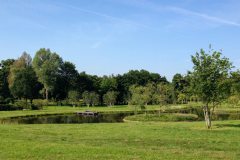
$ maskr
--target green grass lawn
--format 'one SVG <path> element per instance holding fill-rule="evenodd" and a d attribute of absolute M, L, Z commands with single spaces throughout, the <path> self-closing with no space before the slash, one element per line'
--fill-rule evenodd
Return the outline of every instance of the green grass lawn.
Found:
<path fill-rule="evenodd" d="M 206 130 L 204 126 L 204 122 L 158 122 L 152 123 L 148 122 L 142 123 L 128 122 L 130 123 L 94 124 L 64 124 L 24 125 L 0 125 L 0 160 L 20 160 L 45 159 L 49 160 L 64 159 L 70 160 L 75 159 L 103 160 L 110 159 L 138 160 L 143 159 L 205 159 L 240 159 L 240 121 L 226 121 L 220 122 L 218 121 L 213 123 L 213 130 Z"/>

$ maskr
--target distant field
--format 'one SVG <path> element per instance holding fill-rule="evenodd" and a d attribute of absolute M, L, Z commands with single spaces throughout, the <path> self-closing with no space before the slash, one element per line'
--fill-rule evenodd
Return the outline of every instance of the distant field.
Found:
<path fill-rule="evenodd" d="M 83 159 L 90 160 L 94 159 L 98 160 L 115 159 L 117 160 L 122 159 L 126 160 L 155 159 L 216 159 L 240 159 L 240 121 L 228 121 L 220 122 L 214 122 L 212 130 L 206 130 L 203 122 L 182 122 L 134 123 L 94 124 L 75 124 L 53 125 L 49 124 L 39 125 L 0 125 L 0 160 L 23 160 L 44 159 L 48 160 L 63 159 Z"/>

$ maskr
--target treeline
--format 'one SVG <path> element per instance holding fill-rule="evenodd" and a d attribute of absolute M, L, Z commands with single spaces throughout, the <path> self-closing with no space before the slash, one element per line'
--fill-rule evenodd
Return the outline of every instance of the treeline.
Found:
<path fill-rule="evenodd" d="M 169 83 L 165 77 L 163 77 L 156 73 L 151 73 L 145 70 L 132 70 L 122 75 L 99 76 L 86 74 L 85 72 L 78 72 L 74 64 L 63 60 L 57 53 L 53 52 L 49 49 L 41 48 L 43 49 L 38 50 L 32 60 L 30 55 L 25 52 L 17 59 L 12 59 L 2 60 L 0 66 L 0 99 L 1 103 L 10 103 L 16 100 L 22 99 L 32 101 L 34 99 L 44 99 L 59 102 L 65 100 L 69 100 L 70 104 L 78 101 L 82 99 L 86 105 L 102 105 L 127 104 L 130 96 L 129 87 L 135 85 L 143 86 L 149 83 Z"/>
<path fill-rule="evenodd" d="M 77 105 L 81 99 L 86 106 L 104 105 L 125 104 L 134 104 L 143 106 L 150 104 L 158 104 L 162 105 L 176 103 L 187 103 L 190 101 L 202 101 L 203 99 L 196 91 L 196 84 L 193 83 L 195 78 L 199 76 L 190 71 L 185 75 L 178 74 L 174 75 L 172 82 L 167 81 L 167 79 L 157 73 L 152 73 L 145 70 L 133 70 L 121 75 L 100 76 L 90 75 L 84 72 L 79 73 L 73 63 L 64 60 L 56 53 L 48 49 L 43 48 L 38 50 L 33 58 L 25 52 L 17 59 L 12 59 L 2 60 L 0 64 L 0 103 L 5 104 L 13 103 L 17 100 L 23 100 L 32 102 L 33 99 L 45 99 L 48 101 L 54 101 L 60 103 L 64 101 L 72 105 Z M 228 95 L 227 100 L 235 105 L 239 102 L 240 86 L 240 74 L 239 70 L 234 72 L 230 72 L 223 81 L 229 83 L 223 83 L 228 90 Z M 213 77 L 212 81 L 217 80 Z M 197 86 L 202 84 L 198 83 Z"/>

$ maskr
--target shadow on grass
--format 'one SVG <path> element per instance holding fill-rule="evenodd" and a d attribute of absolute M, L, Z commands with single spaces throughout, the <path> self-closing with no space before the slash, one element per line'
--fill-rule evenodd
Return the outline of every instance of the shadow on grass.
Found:
<path fill-rule="evenodd" d="M 230 127 L 235 127 L 240 128 L 240 124 L 216 124 L 215 126 L 219 127 L 217 128 Z"/>

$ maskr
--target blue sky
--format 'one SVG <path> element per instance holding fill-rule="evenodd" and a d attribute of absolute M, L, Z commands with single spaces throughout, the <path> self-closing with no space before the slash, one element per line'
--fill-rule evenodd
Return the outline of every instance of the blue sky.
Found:
<path fill-rule="evenodd" d="M 170 80 L 175 73 L 184 73 L 192 68 L 191 60 L 190 56 L 194 54 L 201 48 L 207 49 L 210 43 L 217 50 L 222 49 L 224 56 L 229 57 L 235 66 L 240 67 L 240 1 L 238 0 L 122 0 L 19 0 L 0 0 L 0 60 L 11 58 L 18 58 L 24 50 L 33 56 L 39 48 L 49 48 L 53 51 L 57 52 L 63 59 L 74 63 L 79 71 L 85 71 L 90 74 L 104 75 L 124 73 L 131 69 L 145 69 L 150 71 L 159 73 Z"/>

